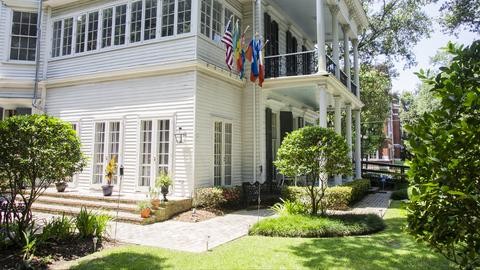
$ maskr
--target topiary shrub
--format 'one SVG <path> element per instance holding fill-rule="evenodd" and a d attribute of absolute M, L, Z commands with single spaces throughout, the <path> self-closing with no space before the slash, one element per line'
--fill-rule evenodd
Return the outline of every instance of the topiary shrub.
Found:
<path fill-rule="evenodd" d="M 193 201 L 193 206 L 199 208 L 203 208 L 213 210 L 238 209 L 241 206 L 242 196 L 242 191 L 241 187 L 236 186 L 234 187 L 219 187 L 199 188 L 195 190 Z"/>
<path fill-rule="evenodd" d="M 370 180 L 366 179 L 358 179 L 344 184 L 341 186 L 352 187 L 351 195 L 349 199 L 349 204 L 352 204 L 357 202 L 361 200 L 368 192 L 371 186 L 370 184 Z"/>
<path fill-rule="evenodd" d="M 327 208 L 327 209 L 334 210 L 347 210 L 349 207 L 350 199 L 352 195 L 352 191 L 353 189 L 352 187 L 340 186 L 334 186 L 336 187 L 327 188 L 325 196 L 325 200 Z"/>

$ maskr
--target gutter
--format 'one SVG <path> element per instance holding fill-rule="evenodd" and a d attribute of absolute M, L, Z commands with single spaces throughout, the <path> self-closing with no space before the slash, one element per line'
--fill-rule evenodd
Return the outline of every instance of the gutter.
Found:
<path fill-rule="evenodd" d="M 39 0 L 38 10 L 37 27 L 36 53 L 35 74 L 34 88 L 33 92 L 32 107 L 43 112 L 44 112 L 43 108 L 37 105 L 37 96 L 39 81 L 40 64 L 41 52 L 41 41 L 42 33 L 41 28 L 42 22 L 43 0 Z"/>

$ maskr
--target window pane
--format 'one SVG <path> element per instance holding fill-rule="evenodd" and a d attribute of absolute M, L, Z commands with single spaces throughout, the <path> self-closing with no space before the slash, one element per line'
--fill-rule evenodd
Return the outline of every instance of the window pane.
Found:
<path fill-rule="evenodd" d="M 63 39 L 63 55 L 70 55 L 72 51 L 72 46 L 73 26 L 73 18 L 69 18 L 64 20 Z"/>
<path fill-rule="evenodd" d="M 174 20 L 175 4 L 175 0 L 164 0 L 162 6 L 162 36 L 172 36 L 174 33 Z"/>
<path fill-rule="evenodd" d="M 191 24 L 191 0 L 179 0 L 178 3 L 178 9 L 177 30 L 177 34 L 188 33 L 190 32 Z"/>
<path fill-rule="evenodd" d="M 85 50 L 85 41 L 86 21 L 86 15 L 82 15 L 77 17 L 77 23 L 76 32 L 77 30 L 76 39 L 76 48 L 75 52 L 78 53 L 84 52 Z"/>
<path fill-rule="evenodd" d="M 97 49 L 98 33 L 98 12 L 93 12 L 88 14 L 88 28 L 87 47 L 87 51 L 95 50 Z"/>
<path fill-rule="evenodd" d="M 152 153 L 152 141 L 153 125 L 153 121 L 149 120 L 147 121 L 143 120 L 145 121 L 141 121 L 140 140 L 140 162 L 139 167 L 140 165 L 139 171 L 140 173 L 138 186 L 150 186 L 151 171 L 152 167 L 151 161 Z"/>
<path fill-rule="evenodd" d="M 94 169 L 92 183 L 95 184 L 101 184 L 103 180 L 104 172 L 104 168 L 103 163 L 104 165 L 105 143 L 105 123 L 96 123 L 95 126 L 94 150 L 93 163 L 93 171 Z"/>
<path fill-rule="evenodd" d="M 222 34 L 222 6 L 219 1 L 214 0 L 213 2 L 212 25 L 212 39 L 217 41 L 219 42 L 221 38 Z"/>
<path fill-rule="evenodd" d="M 10 60 L 21 60 L 34 61 L 35 59 L 36 46 L 37 22 L 37 15 L 34 13 L 13 11 L 12 22 L 10 52 Z M 60 28 L 61 30 L 61 23 Z"/>
<path fill-rule="evenodd" d="M 158 169 L 158 173 L 162 172 L 167 173 L 168 173 L 168 161 L 169 157 L 170 127 L 170 120 L 159 120 L 158 123 L 158 139 L 157 137 L 158 143 L 157 149 L 158 153 L 158 159 L 157 163 Z"/>
<path fill-rule="evenodd" d="M 142 1 L 132 2 L 131 13 L 131 23 L 130 36 L 130 40 L 132 43 L 137 42 L 141 40 L 141 33 L 142 13 Z"/>
<path fill-rule="evenodd" d="M 103 11 L 102 34 L 102 48 L 111 46 L 112 35 L 113 15 L 113 8 L 109 8 L 104 10 Z"/>
<path fill-rule="evenodd" d="M 157 19 L 157 0 L 145 0 L 145 11 L 144 32 L 144 40 L 148 40 L 157 38 L 156 37 Z"/>
<path fill-rule="evenodd" d="M 115 9 L 115 28 L 114 41 L 114 45 L 120 45 L 125 44 L 126 23 L 126 14 L 127 6 L 125 5 L 120 5 L 122 6 L 117 6 Z"/>
<path fill-rule="evenodd" d="M 208 37 L 210 37 L 211 27 L 211 11 L 212 9 L 211 4 L 211 0 L 202 0 L 201 7 L 201 33 L 207 36 Z"/>
<path fill-rule="evenodd" d="M 56 57 L 60 55 L 61 40 L 62 26 L 62 21 L 56 21 L 53 26 L 53 30 L 52 49 L 52 53 L 51 51 L 52 57 Z"/>

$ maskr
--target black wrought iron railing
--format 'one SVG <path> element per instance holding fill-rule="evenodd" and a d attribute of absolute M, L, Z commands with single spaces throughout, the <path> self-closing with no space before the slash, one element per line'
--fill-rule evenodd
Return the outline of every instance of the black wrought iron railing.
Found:
<path fill-rule="evenodd" d="M 342 70 L 340 70 L 340 80 L 348 89 L 348 78 L 344 71 Z"/>
<path fill-rule="evenodd" d="M 334 75 L 336 75 L 337 66 L 333 60 L 327 55 L 326 58 L 326 71 Z"/>
<path fill-rule="evenodd" d="M 265 78 L 271 78 L 289 76 L 308 75 L 316 73 L 318 69 L 317 59 L 315 50 L 309 51 L 279 55 L 265 57 Z"/>
<path fill-rule="evenodd" d="M 357 95 L 357 85 L 355 83 L 351 82 L 351 87 L 350 89 L 353 95 L 354 94 L 356 97 Z"/>

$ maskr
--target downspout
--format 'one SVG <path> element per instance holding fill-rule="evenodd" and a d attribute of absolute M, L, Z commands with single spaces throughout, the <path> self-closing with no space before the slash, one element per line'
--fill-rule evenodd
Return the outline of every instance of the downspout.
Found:
<path fill-rule="evenodd" d="M 37 105 L 37 96 L 39 80 L 40 63 L 41 51 L 41 41 L 42 33 L 41 29 L 42 17 L 43 4 L 43 0 L 39 0 L 38 10 L 37 27 L 37 31 L 36 52 L 35 76 L 34 87 L 32 103 L 32 107 L 38 110 L 43 111 L 41 107 Z"/>

